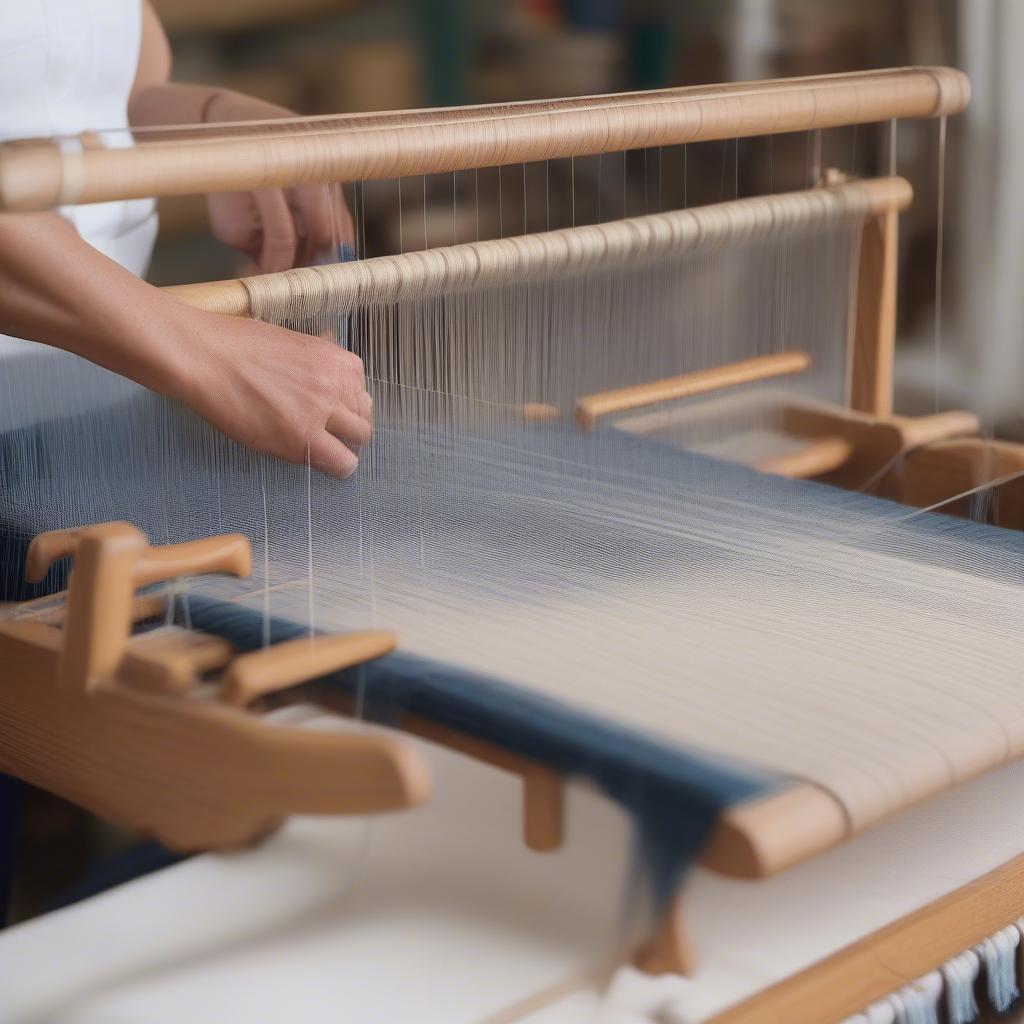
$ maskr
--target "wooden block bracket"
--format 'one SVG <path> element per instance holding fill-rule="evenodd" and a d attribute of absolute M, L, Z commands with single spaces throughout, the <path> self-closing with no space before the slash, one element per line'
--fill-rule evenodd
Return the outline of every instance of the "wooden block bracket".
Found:
<path fill-rule="evenodd" d="M 294 681 L 343 666 L 394 641 L 377 635 L 376 646 L 367 646 L 365 636 L 332 638 L 283 651 L 273 648 L 230 661 L 232 653 L 222 640 L 183 630 L 131 636 L 137 587 L 197 571 L 247 572 L 252 559 L 246 538 L 236 535 L 153 549 L 139 531 L 125 522 L 42 535 L 29 550 L 28 569 L 35 577 L 45 573 L 51 559 L 73 554 L 74 564 L 62 623 L 27 617 L 0 621 L 0 659 L 6 671 L 0 692 L 0 769 L 181 850 L 217 849 L 252 842 L 292 813 L 372 813 L 414 806 L 427 798 L 430 778 L 420 756 L 409 744 L 389 735 L 324 732 L 277 725 L 238 707 L 285 676 Z M 227 701 L 187 698 L 205 671 L 225 668 Z"/>

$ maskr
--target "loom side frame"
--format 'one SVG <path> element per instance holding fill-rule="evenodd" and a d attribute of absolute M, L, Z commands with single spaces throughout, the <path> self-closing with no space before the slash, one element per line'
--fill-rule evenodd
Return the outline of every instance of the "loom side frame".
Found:
<path fill-rule="evenodd" d="M 901 989 L 1004 927 L 1024 913 L 1024 853 L 992 871 L 829 956 L 801 972 L 710 1018 L 706 1024 L 834 1024 L 862 1011 L 875 1002 Z"/>

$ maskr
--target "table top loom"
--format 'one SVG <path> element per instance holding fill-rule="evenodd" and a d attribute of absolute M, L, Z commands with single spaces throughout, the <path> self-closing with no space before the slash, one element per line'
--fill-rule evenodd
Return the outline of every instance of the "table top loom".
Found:
<path fill-rule="evenodd" d="M 459 961 L 481 948 L 499 971 L 488 985 L 440 991 L 443 973 L 412 968 L 410 987 L 444 1019 L 583 1020 L 593 989 L 625 958 L 648 972 L 691 976 L 677 992 L 621 974 L 610 990 L 655 1012 L 669 999 L 679 1020 L 827 1022 L 863 1012 L 916 983 L 936 995 L 957 956 L 989 975 L 1024 904 L 1024 864 L 1019 831 L 984 842 L 981 853 L 925 875 L 966 884 L 895 885 L 871 911 L 818 927 L 796 914 L 786 954 L 754 965 L 771 936 L 748 935 L 748 972 L 717 959 L 740 901 L 783 936 L 794 902 L 832 899 L 837 873 L 910 869 L 910 853 L 885 868 L 884 835 L 910 851 L 952 811 L 981 818 L 1019 783 L 1024 707 L 984 631 L 1018 618 L 1024 538 L 1024 447 L 983 438 L 976 416 L 958 410 L 911 418 L 892 412 L 899 214 L 913 199 L 903 178 L 856 179 L 832 170 L 805 190 L 171 290 L 178 300 L 221 315 L 266 317 L 279 306 L 301 327 L 324 297 L 344 316 L 511 287 L 540 288 L 748 245 L 814 238 L 820 224 L 838 225 L 855 239 L 841 402 L 820 402 L 789 386 L 818 372 L 819 355 L 797 341 L 645 380 L 626 379 L 500 405 L 495 421 L 459 418 L 460 394 L 443 395 L 444 429 L 410 430 L 400 383 L 379 390 L 372 498 L 280 471 L 218 448 L 216 476 L 186 478 L 198 437 L 158 400 L 118 381 L 100 383 L 101 402 L 3 425 L 2 563 L 25 557 L 25 578 L 44 587 L 0 619 L 0 768 L 185 852 L 233 849 L 261 840 L 292 815 L 363 815 L 428 806 L 374 823 L 371 842 L 388 866 L 371 893 L 397 913 L 392 930 L 377 934 L 365 892 L 347 904 L 318 860 L 353 857 L 357 823 L 296 821 L 249 853 L 204 856 L 0 936 L 11 978 L 29 976 L 37 954 L 116 917 L 133 934 L 152 905 L 223 887 L 239 928 L 200 926 L 196 941 L 213 949 L 207 982 L 171 969 L 164 981 L 180 1016 L 218 986 L 249 985 L 260 960 L 246 953 L 237 976 L 220 947 L 242 949 L 289 916 L 286 905 L 246 916 L 244 871 L 303 892 L 314 920 L 320 901 L 355 919 L 331 940 L 373 971 L 411 933 Z M 153 195 L 390 178 L 959 113 L 969 100 L 966 78 L 951 69 L 910 69 L 508 105 L 138 132 L 133 145 L 107 145 L 101 135 L 0 144 L 0 208 L 14 212 Z M 784 701 L 809 694 L 801 750 L 733 676 L 725 633 L 693 662 L 723 669 L 693 690 L 690 716 L 611 703 L 588 679 L 587 641 L 641 586 L 669 609 L 682 591 L 668 566 L 724 550 L 711 526 L 754 522 L 765 594 L 778 590 L 781 564 L 803 566 L 786 533 L 841 559 L 835 578 L 875 599 L 866 565 L 905 569 L 906 632 L 939 643 L 948 611 L 915 606 L 915 588 L 963 586 L 977 638 L 948 660 L 988 658 L 986 678 L 972 679 L 976 702 L 1000 700 L 1000 716 L 969 709 L 967 691 L 935 714 L 927 676 L 901 664 L 860 672 L 863 704 L 892 704 L 878 732 L 880 746 L 918 713 L 937 739 L 909 741 L 902 776 L 860 774 L 853 754 L 812 738 L 835 717 L 833 705 L 812 695 L 825 652 L 804 650 Z M 611 579 L 576 608 L 544 579 L 489 608 L 477 581 L 428 623 L 402 617 L 404 565 L 381 562 L 375 619 L 365 622 L 338 597 L 337 617 L 368 628 L 322 631 L 267 611 L 272 575 L 248 595 L 204 574 L 248 577 L 259 549 L 255 479 L 266 503 L 295 490 L 344 525 L 366 508 L 398 538 L 410 519 L 408 489 L 416 481 L 425 598 L 443 593 L 427 556 L 441 552 L 453 577 L 465 567 L 436 524 L 458 522 L 467 557 L 514 574 L 522 549 L 577 538 L 576 560 L 610 558 Z M 660 923 L 642 943 L 598 953 L 593 934 L 613 928 L 628 846 L 631 820 L 653 873 Z M 111 982 L 91 982 L 87 960 L 63 993 L 103 1012 L 146 996 L 129 979 L 188 953 L 185 933 L 126 953 Z M 580 659 L 536 667 L 526 641 L 539 616 L 569 626 L 579 613 Z M 686 440 L 723 413 L 735 424 L 772 422 L 770 442 L 693 452 Z M 13 394 L 42 371 L 53 386 L 84 371 L 44 351 L 2 366 Z M 110 462 L 86 495 L 62 474 L 57 433 Z M 446 641 L 460 629 L 488 636 L 494 661 L 450 658 Z M 650 512 L 611 544 L 599 532 L 623 514 L 635 489 Z M 189 537 L 163 544 L 158 507 L 182 501 Z M 521 780 L 522 832 L 533 859 L 506 843 L 513 780 Z M 651 624 L 649 659 L 631 649 L 638 677 L 667 670 L 655 644 L 669 619 Z M 301 983 L 300 956 L 287 937 L 279 944 L 284 992 Z M 731 559 L 721 555 L 706 601 L 729 597 Z M 473 903 L 448 916 L 444 903 L 418 905 L 424 886 Z M 785 618 L 750 621 L 766 653 Z M 748 704 L 755 710 L 705 742 L 704 728 Z M 554 539 L 516 534 L 544 508 Z M 821 592 L 823 617 L 843 608 L 824 581 Z M 48 1019 L 92 1020 L 68 1003 Z M 614 572 L 632 557 L 641 568 L 623 582 Z M 25 991 L 18 1020 L 40 1012 Z M 144 451 L 150 441 L 170 456 L 156 464 Z M 348 1001 L 353 979 L 330 988 Z M 570 675 L 576 694 L 548 678 Z M 986 494 L 983 522 L 971 495 Z"/>

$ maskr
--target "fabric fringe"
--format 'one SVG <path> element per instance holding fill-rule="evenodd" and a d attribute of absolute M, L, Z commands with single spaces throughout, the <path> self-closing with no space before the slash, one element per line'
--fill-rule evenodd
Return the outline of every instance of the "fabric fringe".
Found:
<path fill-rule="evenodd" d="M 982 1011 L 979 1001 L 979 979 L 983 979 L 984 1004 L 997 1013 L 1005 1013 L 1019 997 L 1023 966 L 1018 955 L 1024 932 L 1024 917 L 945 963 L 940 967 L 847 1020 L 842 1024 L 939 1024 L 940 1020 L 953 1024 L 970 1024 L 980 1018 Z"/>

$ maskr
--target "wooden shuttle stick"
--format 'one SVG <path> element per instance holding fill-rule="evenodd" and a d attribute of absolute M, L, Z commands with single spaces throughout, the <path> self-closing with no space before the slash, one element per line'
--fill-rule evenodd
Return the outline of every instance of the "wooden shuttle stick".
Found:
<path fill-rule="evenodd" d="M 291 309 L 301 296 L 316 296 L 339 313 L 371 304 L 378 305 L 464 290 L 550 278 L 554 275 L 612 269 L 731 242 L 828 223 L 852 222 L 908 207 L 913 197 L 912 188 L 906 180 L 896 177 L 857 181 L 807 190 L 745 199 L 605 223 L 445 247 L 234 280 L 172 287 L 165 289 L 177 299 L 195 307 L 227 315 L 250 316 L 254 309 Z"/>
<path fill-rule="evenodd" d="M 906 118 L 926 118 L 959 113 L 969 101 L 969 80 L 957 69 L 925 67 L 887 70 L 512 104 L 266 122 L 138 132 L 128 147 L 122 131 L 115 146 L 106 147 L 102 136 L 14 141 L 0 145 L 0 210 L 32 212 L 64 204 L 398 177 L 685 143 L 801 131 Z"/>
<path fill-rule="evenodd" d="M 791 351 L 741 361 L 643 384 L 585 396 L 577 401 L 575 414 L 578 424 L 585 429 L 593 429 L 599 418 L 663 402 L 691 397 L 740 385 L 805 371 L 810 365 L 811 359 L 805 352 Z"/>

